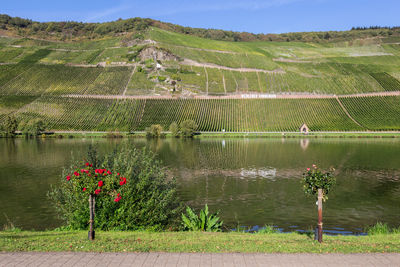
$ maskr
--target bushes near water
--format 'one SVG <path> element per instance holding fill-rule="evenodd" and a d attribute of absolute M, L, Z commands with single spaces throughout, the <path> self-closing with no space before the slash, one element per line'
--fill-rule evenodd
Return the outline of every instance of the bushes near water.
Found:
<path fill-rule="evenodd" d="M 95 207 L 96 209 L 95 228 L 101 230 L 131 230 L 146 229 L 161 230 L 169 228 L 173 229 L 178 228 L 180 215 L 182 210 L 176 191 L 176 184 L 174 180 L 168 179 L 164 171 L 159 162 L 155 159 L 153 154 L 145 150 L 138 150 L 124 143 L 111 153 L 101 157 L 91 151 L 88 154 L 86 160 L 92 162 L 98 162 L 97 166 L 112 170 L 117 169 L 127 178 L 127 182 L 123 189 L 123 197 L 120 202 L 116 202 L 111 198 L 102 198 L 96 199 Z M 87 199 L 83 193 L 76 193 L 65 178 L 67 173 L 70 173 L 78 163 L 74 162 L 66 169 L 61 177 L 58 185 L 53 187 L 48 195 L 54 204 L 61 217 L 65 221 L 67 229 L 88 229 L 89 211 L 89 207 Z"/>
<path fill-rule="evenodd" d="M 387 223 L 378 222 L 374 225 L 369 227 L 367 227 L 366 232 L 370 235 L 389 234 L 393 233 L 394 234 L 399 234 L 400 232 L 400 227 L 398 228 L 393 228 L 389 227 Z"/>

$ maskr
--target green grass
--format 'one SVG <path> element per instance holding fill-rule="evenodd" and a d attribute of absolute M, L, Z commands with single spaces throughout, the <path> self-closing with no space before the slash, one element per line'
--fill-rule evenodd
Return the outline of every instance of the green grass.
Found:
<path fill-rule="evenodd" d="M 252 253 L 256 252 L 273 253 L 346 253 L 389 252 L 400 252 L 400 234 L 364 236 L 324 236 L 324 243 L 320 244 L 308 236 L 294 233 L 288 234 L 259 234 L 237 233 L 210 233 L 188 232 L 167 232 L 163 233 L 141 232 L 106 232 L 96 231 L 96 241 L 87 241 L 87 231 L 74 231 L 56 232 L 52 231 L 38 232 L 4 232 L 0 233 L 0 251 L 16 252 L 21 251 L 40 251 L 107 252 L 148 252 L 152 251 L 163 252 L 231 252 Z"/>

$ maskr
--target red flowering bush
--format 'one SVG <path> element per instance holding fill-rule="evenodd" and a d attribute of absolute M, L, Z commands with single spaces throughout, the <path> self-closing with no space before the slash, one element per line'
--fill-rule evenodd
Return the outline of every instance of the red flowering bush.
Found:
<path fill-rule="evenodd" d="M 102 168 L 94 168 L 92 164 L 87 162 L 83 164 L 84 168 L 75 168 L 72 175 L 67 174 L 66 179 L 73 187 L 75 191 L 82 192 L 88 195 L 94 194 L 97 197 L 104 195 L 108 195 L 119 200 L 115 202 L 117 202 L 122 199 L 121 194 L 121 187 L 127 183 L 127 178 L 120 176 L 116 171 L 114 176 L 113 171 Z"/>
<path fill-rule="evenodd" d="M 167 177 L 164 167 L 157 161 L 152 153 L 145 150 L 138 150 L 125 143 L 105 156 L 99 156 L 95 149 L 89 149 L 85 162 L 73 162 L 65 169 L 60 177 L 60 181 L 53 186 L 48 195 L 61 217 L 65 222 L 67 228 L 79 230 L 88 229 L 90 210 L 88 200 L 91 196 L 95 198 L 95 216 L 94 223 L 95 229 L 104 230 L 141 230 L 146 229 L 163 230 L 180 226 L 180 215 L 182 211 L 182 206 L 177 195 L 175 180 Z"/>

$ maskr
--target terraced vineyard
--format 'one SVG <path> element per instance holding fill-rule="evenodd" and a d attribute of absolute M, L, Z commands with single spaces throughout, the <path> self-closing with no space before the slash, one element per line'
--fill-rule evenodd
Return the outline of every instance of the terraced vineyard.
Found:
<path fill-rule="evenodd" d="M 400 130 L 400 96 L 385 96 L 383 97 L 370 97 L 348 98 L 341 98 L 340 100 L 353 118 L 362 125 L 369 130 Z"/>
<path fill-rule="evenodd" d="M 0 95 L 38 95 L 83 94 L 110 94 L 114 95 L 122 93 L 128 81 L 131 72 L 131 68 L 125 67 L 99 68 L 71 67 L 60 65 L 44 65 L 38 64 L 34 65 L 28 64 L 14 64 L 12 65 L 0 65 Z"/>
<path fill-rule="evenodd" d="M 50 129 L 57 130 L 142 131 L 147 127 L 153 124 L 161 124 L 166 130 L 172 122 L 181 122 L 187 119 L 193 119 L 198 125 L 200 131 L 224 131 L 234 132 L 297 131 L 302 124 L 306 123 L 312 131 L 347 131 L 376 130 L 400 130 L 400 124 L 399 97 L 342 98 L 341 100 L 352 117 L 365 127 L 360 127 L 349 118 L 335 99 L 250 99 L 246 100 L 234 99 L 111 99 L 74 98 L 57 97 L 27 98 L 24 103 L 16 105 L 13 112 L 20 121 L 26 121 L 32 118 L 41 118 L 48 124 Z M 25 102 L 33 101 L 29 104 Z"/>

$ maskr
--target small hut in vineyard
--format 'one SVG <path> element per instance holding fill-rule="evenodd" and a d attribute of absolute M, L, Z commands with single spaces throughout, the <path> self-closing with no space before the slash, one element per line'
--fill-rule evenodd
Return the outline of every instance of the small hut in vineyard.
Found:
<path fill-rule="evenodd" d="M 301 133 L 308 134 L 310 131 L 309 127 L 304 123 L 303 123 L 300 128 L 301 129 L 299 129 Z"/>

